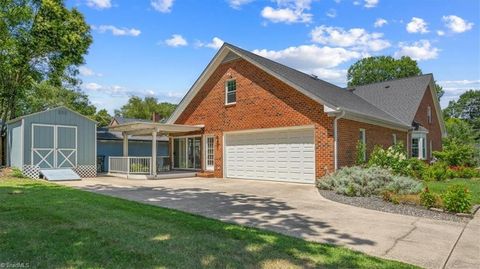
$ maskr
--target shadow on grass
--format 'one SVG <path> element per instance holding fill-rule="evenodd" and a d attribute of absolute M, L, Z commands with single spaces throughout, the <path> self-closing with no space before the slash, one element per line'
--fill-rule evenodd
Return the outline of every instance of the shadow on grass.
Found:
<path fill-rule="evenodd" d="M 162 267 L 173 268 L 288 268 L 294 267 L 391 268 L 409 267 L 400 263 L 381 260 L 342 248 L 308 242 L 295 238 L 209 219 L 173 210 L 138 203 L 54 185 L 29 181 L 0 181 L 0 262 L 6 263 L 25 262 L 31 267 L 49 267 L 150 268 Z M 188 208 L 205 201 L 205 207 L 212 209 L 209 214 L 219 214 L 231 217 L 230 221 L 239 221 L 246 225 L 255 225 L 274 229 L 282 227 L 297 234 L 314 234 L 319 232 L 314 226 L 334 237 L 351 240 L 358 244 L 375 244 L 373 242 L 337 232 L 326 223 L 312 220 L 306 216 L 288 214 L 289 206 L 272 198 L 263 198 L 242 194 L 230 195 L 193 188 L 176 190 L 164 188 L 118 189 L 103 186 L 92 186 L 93 190 L 100 192 L 141 192 L 145 194 L 149 203 L 171 206 L 175 201 Z M 22 190 L 21 194 L 9 194 L 18 189 Z"/>

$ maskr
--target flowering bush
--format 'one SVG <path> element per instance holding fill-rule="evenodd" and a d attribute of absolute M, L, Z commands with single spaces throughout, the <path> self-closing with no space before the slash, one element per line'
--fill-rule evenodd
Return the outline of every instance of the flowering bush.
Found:
<path fill-rule="evenodd" d="M 466 179 L 480 177 L 480 170 L 475 168 L 460 166 L 452 166 L 448 168 L 447 174 L 449 178 L 464 178 Z"/>
<path fill-rule="evenodd" d="M 445 163 L 441 162 L 435 162 L 434 164 L 427 166 L 422 174 L 422 179 L 428 181 L 444 181 L 448 176 L 448 167 Z"/>
<path fill-rule="evenodd" d="M 412 175 L 410 162 L 407 156 L 406 151 L 402 144 L 398 144 L 385 149 L 376 145 L 370 157 L 368 162 L 368 166 L 376 166 L 388 169 L 391 169 L 393 173 L 403 175 Z"/>

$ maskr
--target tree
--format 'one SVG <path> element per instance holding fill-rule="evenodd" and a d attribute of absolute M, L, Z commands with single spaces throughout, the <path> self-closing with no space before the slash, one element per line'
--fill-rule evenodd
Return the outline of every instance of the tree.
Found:
<path fill-rule="evenodd" d="M 120 110 L 115 110 L 115 115 L 122 116 L 128 118 L 151 119 L 153 113 L 155 112 L 159 114 L 163 118 L 167 118 L 172 114 L 177 105 L 166 102 L 158 103 L 157 99 L 153 97 L 146 97 L 143 99 L 137 96 L 132 96 L 124 106 L 122 106 Z"/>
<path fill-rule="evenodd" d="M 76 9 L 66 9 L 63 0 L 1 0 L 0 6 L 0 117 L 3 121 L 1 128 L 1 135 L 5 135 L 5 121 L 31 110 L 28 103 L 34 98 L 31 93 L 38 93 L 43 89 L 49 89 L 47 94 L 60 95 L 65 93 L 75 100 L 79 100 L 77 109 L 93 110 L 87 101 L 75 92 L 78 87 L 79 82 L 76 77 L 78 73 L 78 66 L 84 63 L 84 57 L 92 41 L 89 25 L 85 21 L 83 15 Z M 69 92 L 57 93 L 62 90 L 69 89 Z M 39 106 L 39 102 L 34 102 L 34 106 Z M 48 87 L 57 87 L 56 91 Z"/>
<path fill-rule="evenodd" d="M 101 127 L 103 127 L 108 126 L 111 120 L 112 116 L 108 113 L 106 109 L 101 109 L 94 115 L 93 119 L 98 122 L 98 126 Z"/>
<path fill-rule="evenodd" d="M 377 82 L 381 82 L 396 79 L 421 75 L 422 72 L 416 61 L 407 56 L 404 56 L 399 59 L 396 59 L 390 56 L 377 56 L 373 57 L 369 57 L 361 59 L 349 67 L 347 74 L 348 86 L 358 86 Z M 439 100 L 443 96 L 444 92 L 442 87 L 435 83 L 435 88 Z"/>
<path fill-rule="evenodd" d="M 19 103 L 22 114 L 27 114 L 45 110 L 61 106 L 67 107 L 83 115 L 93 118 L 96 112 L 96 107 L 91 104 L 86 94 L 79 90 L 54 86 L 45 81 L 43 82 L 34 84 L 31 89 L 26 89 L 26 97 L 22 100 Z"/>
<path fill-rule="evenodd" d="M 473 126 L 466 121 L 462 119 L 456 118 L 449 118 L 445 120 L 445 125 L 447 132 L 448 136 L 444 139 L 444 143 L 449 143 L 450 140 L 457 139 L 458 141 L 462 141 L 462 143 L 469 144 L 475 144 L 476 139 L 479 134 L 473 128 Z"/>
<path fill-rule="evenodd" d="M 356 86 L 385 81 L 395 79 L 414 76 L 421 75 L 422 73 L 416 62 L 409 57 L 404 56 L 397 60 L 389 56 L 377 56 L 375 57 L 369 57 L 361 59 L 352 65 L 348 70 L 347 76 L 348 82 L 348 86 Z"/>
<path fill-rule="evenodd" d="M 471 89 L 465 92 L 461 95 L 457 101 L 451 100 L 448 106 L 444 110 L 444 114 L 446 118 L 457 118 L 465 120 L 473 126 L 477 133 L 480 132 L 480 90 Z"/>

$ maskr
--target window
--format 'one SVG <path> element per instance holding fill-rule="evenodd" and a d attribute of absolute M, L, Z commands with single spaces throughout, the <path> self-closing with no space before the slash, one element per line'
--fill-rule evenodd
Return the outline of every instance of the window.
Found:
<path fill-rule="evenodd" d="M 429 105 L 427 108 L 427 115 L 428 123 L 431 124 L 432 122 L 432 113 L 431 108 Z"/>
<path fill-rule="evenodd" d="M 415 157 L 419 159 L 426 159 L 426 150 L 427 146 L 426 141 L 426 134 L 424 133 L 414 133 L 412 134 L 411 147 L 411 157 Z"/>
<path fill-rule="evenodd" d="M 392 144 L 395 145 L 397 144 L 397 138 L 396 134 L 392 134 Z"/>
<path fill-rule="evenodd" d="M 363 145 L 363 160 L 366 161 L 366 134 L 365 129 L 360 129 L 359 132 L 359 139 L 360 143 L 364 144 Z"/>
<path fill-rule="evenodd" d="M 228 80 L 226 83 L 225 89 L 226 101 L 226 105 L 231 104 L 235 104 L 236 102 L 236 80 Z"/>

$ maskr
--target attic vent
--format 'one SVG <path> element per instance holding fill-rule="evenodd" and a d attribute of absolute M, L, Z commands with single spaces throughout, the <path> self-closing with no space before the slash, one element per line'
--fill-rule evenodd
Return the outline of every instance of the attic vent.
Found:
<path fill-rule="evenodd" d="M 66 111 L 60 110 L 59 109 L 58 114 L 63 115 L 67 114 L 66 113 Z"/>
<path fill-rule="evenodd" d="M 314 79 L 317 80 L 319 80 L 318 76 L 314 74 L 309 75 Z"/>
<path fill-rule="evenodd" d="M 386 85 L 385 88 L 389 88 L 390 86 L 391 85 Z"/>

